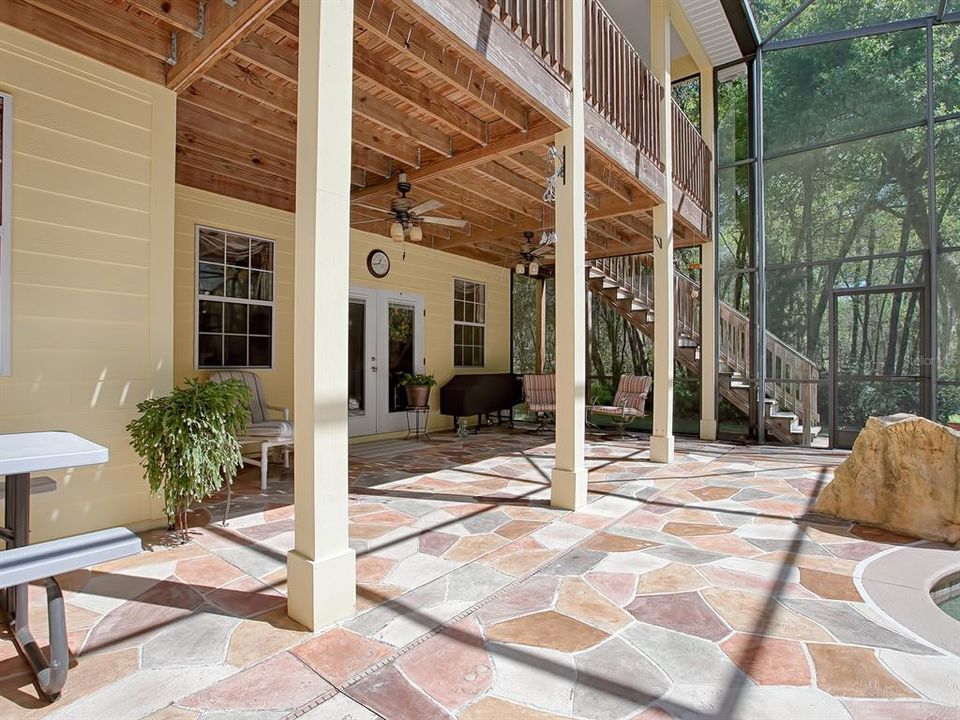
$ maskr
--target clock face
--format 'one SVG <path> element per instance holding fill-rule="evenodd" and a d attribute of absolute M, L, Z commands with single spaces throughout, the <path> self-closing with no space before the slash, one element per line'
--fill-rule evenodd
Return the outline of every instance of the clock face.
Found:
<path fill-rule="evenodd" d="M 367 259 L 367 266 L 369 271 L 374 277 L 381 278 L 385 277 L 388 273 L 390 269 L 390 259 L 384 251 L 378 249 L 370 252 Z"/>

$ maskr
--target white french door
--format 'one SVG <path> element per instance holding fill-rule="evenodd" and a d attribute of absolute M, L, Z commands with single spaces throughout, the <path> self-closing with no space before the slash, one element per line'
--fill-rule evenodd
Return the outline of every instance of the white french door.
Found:
<path fill-rule="evenodd" d="M 399 382 L 404 373 L 421 373 L 424 368 L 424 304 L 422 296 L 395 291 L 387 291 L 355 287 L 350 289 L 349 318 L 348 403 L 350 436 L 360 436 L 406 429 L 405 392 Z"/>

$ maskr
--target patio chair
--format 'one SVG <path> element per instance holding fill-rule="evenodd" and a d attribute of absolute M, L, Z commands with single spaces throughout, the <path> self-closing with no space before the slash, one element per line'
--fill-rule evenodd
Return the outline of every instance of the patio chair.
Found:
<path fill-rule="evenodd" d="M 261 468 L 261 490 L 266 492 L 269 460 L 270 453 L 277 448 L 281 448 L 284 468 L 289 468 L 289 453 L 294 441 L 294 428 L 290 418 L 289 408 L 270 405 L 266 403 L 259 376 L 254 372 L 235 370 L 237 371 L 219 371 L 211 375 L 210 381 L 221 382 L 230 379 L 236 379 L 244 382 L 251 391 L 250 418 L 246 434 L 237 438 L 241 446 L 259 445 L 260 450 L 259 457 L 244 455 L 244 462 Z M 282 416 L 282 420 L 270 420 L 267 411 L 279 412 Z"/>
<path fill-rule="evenodd" d="M 632 420 L 646 415 L 645 406 L 647 396 L 652 386 L 652 378 L 648 376 L 622 375 L 618 385 L 613 404 L 609 406 L 601 405 L 593 405 L 588 407 L 588 411 L 593 414 L 611 417 L 621 436 L 625 437 L 625 428 Z"/>
<path fill-rule="evenodd" d="M 556 387 L 554 374 L 528 374 L 523 376 L 522 380 L 524 399 L 530 412 L 535 414 L 539 422 L 538 426 L 535 431 L 539 431 L 543 429 L 548 421 L 555 417 L 556 407 Z"/>

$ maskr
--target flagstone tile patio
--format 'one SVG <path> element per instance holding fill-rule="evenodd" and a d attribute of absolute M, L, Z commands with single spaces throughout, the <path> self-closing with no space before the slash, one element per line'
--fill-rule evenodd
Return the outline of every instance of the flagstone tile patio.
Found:
<path fill-rule="evenodd" d="M 350 538 L 357 555 L 358 606 L 355 616 L 311 634 L 285 616 L 285 556 L 294 541 L 291 474 L 272 478 L 268 493 L 259 493 L 257 472 L 246 471 L 237 479 L 229 523 L 221 527 L 225 496 L 217 495 L 191 513 L 191 542 L 172 547 L 160 531 L 145 534 L 146 553 L 62 578 L 75 658 L 64 695 L 54 706 L 41 704 L 10 644 L 0 638 L 0 717 L 153 718 L 154 720 L 409 719 L 504 720 L 718 718 L 824 719 L 925 718 L 960 720 L 960 659 L 906 634 L 865 600 L 853 578 L 859 562 L 912 540 L 897 535 L 807 515 L 811 499 L 844 457 L 842 453 L 753 448 L 678 439 L 676 463 L 650 464 L 646 439 L 591 437 L 587 450 L 591 494 L 589 504 L 573 514 L 548 507 L 553 448 L 540 436 L 497 430 L 462 440 L 442 433 L 423 443 L 389 441 L 353 447 L 350 465 Z M 33 622 L 43 628 L 42 594 L 31 592 Z"/>

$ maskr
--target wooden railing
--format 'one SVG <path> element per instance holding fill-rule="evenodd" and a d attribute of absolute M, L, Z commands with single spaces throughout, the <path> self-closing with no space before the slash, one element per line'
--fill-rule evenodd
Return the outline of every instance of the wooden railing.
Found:
<path fill-rule="evenodd" d="M 675 101 L 672 101 L 672 143 L 673 177 L 675 184 L 686 193 L 703 209 L 709 209 L 711 177 L 711 154 L 698 130 Z"/>
<path fill-rule="evenodd" d="M 777 401 L 782 408 L 797 415 L 805 433 L 804 442 L 809 445 L 809 434 L 812 427 L 821 423 L 817 409 L 817 381 L 819 377 L 817 365 L 769 331 L 766 335 L 766 345 L 768 376 L 778 378 L 774 381 L 768 381 L 766 394 Z M 632 295 L 648 310 L 654 309 L 653 270 L 653 257 L 649 254 L 594 259 L 591 264 Z M 749 378 L 751 349 L 749 318 L 726 303 L 720 302 L 719 361 L 736 375 Z M 675 291 L 675 338 L 700 342 L 700 284 L 675 269 L 674 277 Z"/>
<path fill-rule="evenodd" d="M 664 95 L 663 88 L 642 62 L 639 55 L 598 0 L 584 0 L 586 4 L 585 12 L 584 83 L 586 102 L 605 118 L 645 155 L 659 167 L 663 167 L 660 143 L 659 105 Z"/>
<path fill-rule="evenodd" d="M 565 25 L 564 0 L 480 0 L 481 4 L 505 24 L 525 43 L 550 66 L 562 75 L 566 75 L 568 69 L 564 61 L 564 31 Z"/>
<path fill-rule="evenodd" d="M 582 0 L 585 4 L 584 45 L 584 88 L 587 104 L 603 117 L 646 157 L 662 170 L 664 166 L 660 134 L 660 108 L 665 99 L 664 89 L 643 63 L 639 55 L 599 0 Z M 564 55 L 564 25 L 563 0 L 478 0 L 492 15 L 500 20 L 549 65 L 565 76 L 567 71 Z M 676 103 L 672 102 L 671 122 L 672 126 L 673 180 L 681 191 L 703 209 L 709 209 L 711 155 L 699 132 Z"/>

